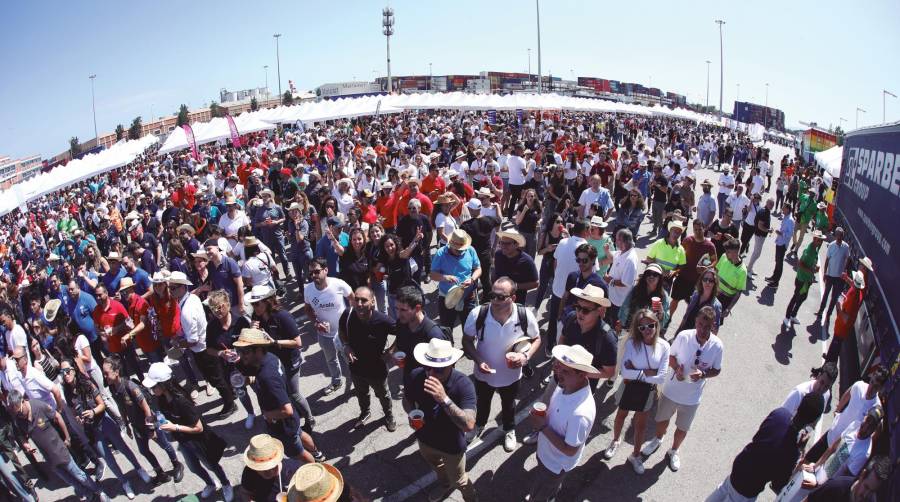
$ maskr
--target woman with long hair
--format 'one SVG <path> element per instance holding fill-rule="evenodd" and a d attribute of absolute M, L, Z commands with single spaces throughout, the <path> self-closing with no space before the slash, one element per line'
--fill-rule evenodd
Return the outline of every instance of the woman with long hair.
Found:
<path fill-rule="evenodd" d="M 516 211 L 515 216 L 515 222 L 517 231 L 524 236 L 526 241 L 525 252 L 534 259 L 537 245 L 536 238 L 539 221 L 543 212 L 541 203 L 534 189 L 530 188 L 524 191 L 523 198 Z"/>
<path fill-rule="evenodd" d="M 656 313 L 647 309 L 640 309 L 634 314 L 628 338 L 624 345 L 624 350 L 620 372 L 622 380 L 616 392 L 617 411 L 614 421 L 613 438 L 609 446 L 602 454 L 606 460 L 613 458 L 619 445 L 626 418 L 630 412 L 634 412 L 632 425 L 634 432 L 633 451 L 627 459 L 637 474 L 644 474 L 643 458 L 641 452 L 648 414 L 654 403 L 656 395 L 656 386 L 664 384 L 669 364 L 670 346 L 660 335 L 660 323 Z"/>
<path fill-rule="evenodd" d="M 123 491 L 129 499 L 135 499 L 135 493 L 122 471 L 107 444 L 111 444 L 128 459 L 143 482 L 149 484 L 152 478 L 144 471 L 133 452 L 125 442 L 121 433 L 120 418 L 115 419 L 108 413 L 106 404 L 97 387 L 87 376 L 78 371 L 73 361 L 64 359 L 60 364 L 62 379 L 61 389 L 76 418 L 83 426 L 86 434 L 96 451 L 100 453 L 115 476 L 122 484 Z"/>
<path fill-rule="evenodd" d="M 622 228 L 629 228 L 636 241 L 639 228 L 644 216 L 646 207 L 644 198 L 640 191 L 635 187 L 630 190 L 627 197 L 625 197 L 619 201 L 619 206 L 616 212 L 616 217 L 613 224 L 614 229 L 613 234 Z"/>
<path fill-rule="evenodd" d="M 712 307 L 715 312 L 715 321 L 713 325 L 712 332 L 717 333 L 722 317 L 722 306 L 717 297 L 719 289 L 718 286 L 719 280 L 717 270 L 713 267 L 708 267 L 700 276 L 697 281 L 695 289 L 689 301 L 686 311 L 678 328 L 675 332 L 676 334 L 687 329 L 694 329 L 695 320 L 699 312 L 703 307 L 708 306 Z"/>
<path fill-rule="evenodd" d="M 449 191 L 440 195 L 435 202 L 433 224 L 439 247 L 445 245 L 449 236 L 458 226 L 458 221 L 453 215 L 454 211 L 460 206 L 461 202 L 460 198 L 454 193 Z"/>
<path fill-rule="evenodd" d="M 395 302 L 397 293 L 401 287 L 413 285 L 419 287 L 415 280 L 409 262 L 409 257 L 415 244 L 404 249 L 399 237 L 394 234 L 386 234 L 380 241 L 381 250 L 379 260 L 384 269 L 385 278 L 387 283 L 388 313 L 392 318 L 396 319 L 396 307 Z"/>
<path fill-rule="evenodd" d="M 543 228 L 541 233 L 540 242 L 537 248 L 537 254 L 543 256 L 539 273 L 540 282 L 535 299 L 534 307 L 538 309 L 545 296 L 546 292 L 550 290 L 553 279 L 555 267 L 555 260 L 554 253 L 559 242 L 568 236 L 562 216 L 557 214 L 543 220 Z"/>
<path fill-rule="evenodd" d="M 180 239 L 173 239 L 169 241 L 167 250 L 168 264 L 168 269 L 171 271 L 178 271 L 189 274 L 188 256 L 183 244 Z"/>
<path fill-rule="evenodd" d="M 622 326 L 630 326 L 632 322 L 632 315 L 640 309 L 649 309 L 661 316 L 661 330 L 665 330 L 670 322 L 669 309 L 670 299 L 663 286 L 662 273 L 661 267 L 656 263 L 648 265 L 635 286 L 624 299 L 619 311 L 618 319 Z M 659 305 L 654 305 L 652 300 L 655 296 L 660 299 Z"/>
<path fill-rule="evenodd" d="M 550 175 L 548 181 L 548 188 L 546 192 L 546 202 L 542 218 L 545 222 L 550 219 L 557 213 L 563 199 L 568 192 L 565 176 L 562 168 L 554 164 L 549 165 Z"/>
<path fill-rule="evenodd" d="M 370 268 L 368 258 L 366 251 L 366 236 L 364 231 L 359 227 L 354 227 L 349 232 L 349 246 L 345 247 L 341 246 L 337 249 L 339 257 L 339 264 L 340 268 L 339 277 L 345 281 L 354 291 L 361 286 L 368 286 L 368 281 Z"/>
<path fill-rule="evenodd" d="M 233 489 L 227 476 L 219 462 L 225 447 L 225 441 L 213 432 L 204 421 L 200 412 L 191 399 L 190 395 L 182 386 L 172 379 L 172 370 L 167 364 L 158 362 L 151 365 L 143 382 L 144 387 L 149 388 L 157 399 L 159 410 L 164 417 L 159 428 L 172 436 L 173 440 L 178 442 L 178 447 L 188 469 L 203 480 L 206 485 L 201 493 L 201 498 L 209 498 L 217 489 L 210 475 L 210 470 L 218 478 L 222 485 L 223 498 L 228 502 L 233 501 Z"/>
<path fill-rule="evenodd" d="M 381 239 L 385 234 L 385 230 L 381 223 L 374 223 L 369 226 L 368 233 L 368 241 L 365 246 L 365 250 L 370 268 L 370 286 L 376 301 L 376 305 L 379 311 L 383 313 L 387 313 L 386 285 L 384 271 L 382 270 L 383 266 L 380 262 L 381 248 Z"/>
<path fill-rule="evenodd" d="M 225 290 L 213 290 L 208 297 L 209 309 L 213 315 L 209 319 L 206 332 L 207 340 L 207 353 L 221 360 L 225 370 L 225 375 L 231 375 L 235 370 L 235 364 L 239 357 L 233 346 L 242 329 L 251 327 L 251 321 L 245 316 L 234 316 L 231 311 L 230 294 Z M 246 390 L 238 398 L 248 414 L 244 425 L 247 430 L 252 429 L 255 419 L 255 414 L 252 401 Z"/>

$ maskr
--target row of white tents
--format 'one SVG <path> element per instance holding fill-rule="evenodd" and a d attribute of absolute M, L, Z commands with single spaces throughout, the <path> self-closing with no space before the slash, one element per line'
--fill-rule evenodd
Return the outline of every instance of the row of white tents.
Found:
<path fill-rule="evenodd" d="M 843 154 L 843 147 L 836 145 L 827 150 L 815 153 L 814 158 L 818 165 L 825 170 L 823 178 L 827 186 L 830 186 L 833 179 L 840 177 Z"/>
<path fill-rule="evenodd" d="M 48 172 L 39 174 L 20 183 L 13 185 L 10 189 L 0 192 L 0 215 L 6 214 L 20 207 L 24 207 L 26 203 L 45 195 L 64 188 L 94 176 L 125 166 L 133 161 L 148 148 L 158 142 L 158 138 L 152 135 L 148 135 L 137 140 L 123 140 L 109 148 L 93 154 L 86 155 L 82 158 L 73 160 L 64 166 L 58 166 Z"/>

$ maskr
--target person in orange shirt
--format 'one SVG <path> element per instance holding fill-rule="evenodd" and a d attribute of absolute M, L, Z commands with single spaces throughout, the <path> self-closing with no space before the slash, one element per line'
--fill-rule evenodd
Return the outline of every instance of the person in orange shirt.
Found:
<path fill-rule="evenodd" d="M 376 140 L 376 144 L 374 148 L 375 152 L 378 157 L 383 158 L 385 157 L 388 151 L 388 147 L 384 146 L 381 140 Z"/>
<path fill-rule="evenodd" d="M 433 203 L 429 197 L 419 191 L 421 182 L 417 179 L 408 179 L 405 186 L 401 186 L 397 191 L 397 197 L 395 206 L 393 227 L 395 227 L 400 218 L 409 214 L 408 204 L 411 199 L 418 199 L 422 204 L 421 213 L 430 218 L 433 210 Z"/>
<path fill-rule="evenodd" d="M 463 204 L 473 197 L 475 193 L 473 187 L 461 179 L 459 175 L 456 171 L 449 171 L 450 184 L 446 190 L 453 193 L 462 201 L 455 208 L 451 210 L 451 214 L 454 218 L 458 218 L 461 214 Z"/>
<path fill-rule="evenodd" d="M 446 184 L 443 178 L 439 174 L 439 167 L 436 163 L 432 163 L 429 167 L 429 174 L 422 180 L 421 191 L 429 197 L 433 201 L 437 200 L 437 197 L 446 190 Z"/>
<path fill-rule="evenodd" d="M 833 337 L 825 357 L 825 362 L 837 362 L 840 356 L 842 344 L 851 334 L 866 293 L 866 283 L 865 276 L 862 270 L 852 271 L 851 277 L 844 273 L 843 278 L 850 286 L 839 305 L 833 332 Z"/>
<path fill-rule="evenodd" d="M 375 204 L 377 212 L 382 219 L 385 232 L 389 232 L 393 231 L 395 219 L 394 214 L 396 200 L 393 193 L 393 185 L 389 182 L 381 183 L 380 192 Z"/>

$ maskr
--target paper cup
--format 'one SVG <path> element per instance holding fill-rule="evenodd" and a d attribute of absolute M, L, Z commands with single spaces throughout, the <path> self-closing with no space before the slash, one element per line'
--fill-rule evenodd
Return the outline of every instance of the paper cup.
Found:
<path fill-rule="evenodd" d="M 409 412 L 409 419 L 411 427 L 416 430 L 421 429 L 424 425 L 424 411 L 417 409 L 415 409 Z"/>
<path fill-rule="evenodd" d="M 538 416 L 546 416 L 547 405 L 542 402 L 536 402 L 532 404 L 531 414 Z"/>
<path fill-rule="evenodd" d="M 653 296 L 651 299 L 652 310 L 657 310 L 661 309 L 661 301 L 660 297 Z"/>
<path fill-rule="evenodd" d="M 398 368 L 404 368 L 405 366 L 405 362 L 406 356 L 405 352 L 399 351 L 398 351 L 394 353 L 394 359 L 395 363 Z"/>

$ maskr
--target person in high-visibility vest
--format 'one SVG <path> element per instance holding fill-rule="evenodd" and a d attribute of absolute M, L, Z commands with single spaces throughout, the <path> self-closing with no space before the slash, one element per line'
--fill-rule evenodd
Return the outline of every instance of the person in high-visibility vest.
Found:
<path fill-rule="evenodd" d="M 719 289 L 718 298 L 722 306 L 722 323 L 730 315 L 731 311 L 747 285 L 747 268 L 742 262 L 740 255 L 741 242 L 734 238 L 730 238 L 724 243 L 725 258 L 717 260 L 716 267 L 719 277 Z"/>

